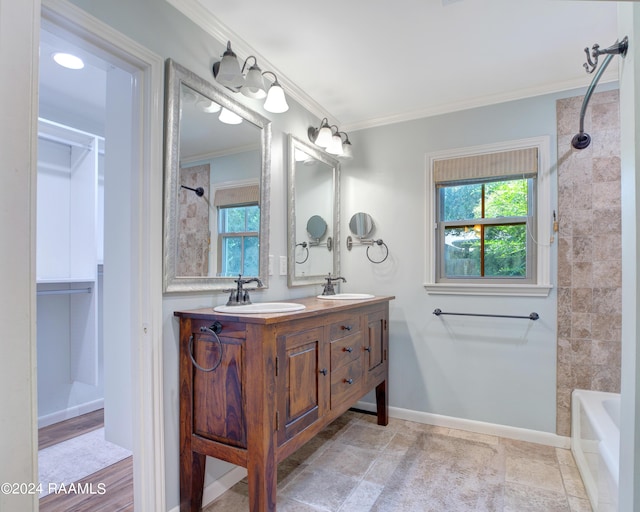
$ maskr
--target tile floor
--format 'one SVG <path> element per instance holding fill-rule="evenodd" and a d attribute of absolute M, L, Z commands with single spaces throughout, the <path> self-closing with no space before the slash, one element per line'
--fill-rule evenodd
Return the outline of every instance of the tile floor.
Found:
<path fill-rule="evenodd" d="M 278 466 L 278 512 L 467 512 L 475 511 L 498 512 L 591 512 L 591 508 L 576 466 L 569 450 L 452 429 L 392 419 L 387 427 L 377 426 L 375 416 L 349 411 Z M 244 479 L 202 510 L 208 512 L 239 512 L 248 509 L 247 483 Z"/>

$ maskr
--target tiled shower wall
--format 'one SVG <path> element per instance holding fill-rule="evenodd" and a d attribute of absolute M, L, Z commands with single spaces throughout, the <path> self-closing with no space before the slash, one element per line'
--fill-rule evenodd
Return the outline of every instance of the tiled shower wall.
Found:
<path fill-rule="evenodd" d="M 572 389 L 580 389 L 619 392 L 621 360 L 621 215 L 619 95 L 617 90 L 593 94 L 585 116 L 585 132 L 592 136 L 591 146 L 583 150 L 574 150 L 569 143 L 577 131 L 583 97 L 569 98 L 557 101 L 558 155 L 558 308 L 557 393 L 557 435 L 570 436 L 570 406 Z"/>

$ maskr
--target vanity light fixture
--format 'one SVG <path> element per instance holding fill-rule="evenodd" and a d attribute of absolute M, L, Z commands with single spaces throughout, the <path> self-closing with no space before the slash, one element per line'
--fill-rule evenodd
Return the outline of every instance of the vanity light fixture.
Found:
<path fill-rule="evenodd" d="M 261 99 L 266 98 L 263 106 L 268 112 L 277 113 L 283 113 L 289 109 L 283 89 L 274 73 L 270 71 L 263 72 L 258 65 L 256 57 L 252 55 L 246 58 L 241 68 L 236 55 L 232 50 L 230 41 L 228 41 L 226 50 L 223 55 L 221 60 L 213 64 L 213 74 L 216 81 L 235 93 L 240 92 L 251 99 Z M 265 75 L 272 75 L 274 80 L 268 90 L 265 83 Z M 253 63 L 244 74 L 250 59 L 253 59 Z"/>
<path fill-rule="evenodd" d="M 343 154 L 342 145 L 342 139 L 338 131 L 337 126 L 335 133 L 332 134 L 331 140 L 329 144 L 326 148 L 327 153 L 334 155 L 339 156 Z"/>
<path fill-rule="evenodd" d="M 281 113 L 285 112 L 289 109 L 283 89 L 277 79 L 277 77 L 272 71 L 264 71 L 263 76 L 268 74 L 273 75 L 274 81 L 270 87 L 264 104 L 265 111 L 266 110 L 273 113 Z"/>
<path fill-rule="evenodd" d="M 214 76 L 220 84 L 236 92 L 241 88 L 244 83 L 244 78 L 242 74 L 236 54 L 232 51 L 230 41 L 228 41 L 226 50 L 223 54 L 221 61 L 215 63 L 213 67 Z"/>
<path fill-rule="evenodd" d="M 352 147 L 352 145 L 350 141 L 346 132 L 339 132 L 339 135 L 344 135 L 345 139 L 343 143 L 342 144 L 342 153 L 341 157 L 346 160 L 349 160 L 353 158 Z"/>
<path fill-rule="evenodd" d="M 310 127 L 308 130 L 308 136 L 311 141 L 318 146 L 324 149 L 327 148 L 331 141 L 332 135 L 332 131 L 331 127 L 328 123 L 328 119 L 324 118 L 321 122 L 321 124 L 319 128 Z"/>
<path fill-rule="evenodd" d="M 261 99 L 267 96 L 262 70 L 258 67 L 256 58 L 253 56 L 249 56 L 245 61 L 242 70 L 243 73 L 249 59 L 253 58 L 254 64 L 249 69 L 244 80 L 244 83 L 240 90 L 241 93 L 246 96 L 255 99 Z"/>
<path fill-rule="evenodd" d="M 308 136 L 309 140 L 326 151 L 328 153 L 344 159 L 353 159 L 352 147 L 351 143 L 346 132 L 340 132 L 336 125 L 329 125 L 328 118 L 323 118 L 318 128 L 312 127 L 308 127 Z M 341 139 L 344 134 L 345 140 Z"/>

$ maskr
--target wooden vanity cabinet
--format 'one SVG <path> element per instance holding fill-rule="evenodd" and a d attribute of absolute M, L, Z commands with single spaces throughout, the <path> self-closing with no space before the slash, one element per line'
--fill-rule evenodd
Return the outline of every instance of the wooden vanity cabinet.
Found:
<path fill-rule="evenodd" d="M 388 313 L 390 297 L 376 297 L 372 299 L 353 301 L 331 301 L 314 298 L 298 299 L 307 309 L 294 313 L 238 315 L 214 313 L 212 309 L 175 312 L 180 322 L 180 510 L 194 512 L 201 509 L 206 456 L 215 457 L 247 468 L 250 512 L 272 512 L 276 510 L 277 464 L 300 447 L 369 392 L 375 389 L 378 423 L 385 426 L 388 422 L 387 380 L 388 376 Z M 220 322 L 221 330 L 217 337 L 212 331 L 215 322 Z"/>

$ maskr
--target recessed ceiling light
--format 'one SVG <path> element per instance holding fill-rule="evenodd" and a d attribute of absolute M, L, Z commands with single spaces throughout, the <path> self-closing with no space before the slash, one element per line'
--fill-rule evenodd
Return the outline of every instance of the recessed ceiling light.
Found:
<path fill-rule="evenodd" d="M 70 69 L 82 69 L 84 66 L 84 62 L 78 57 L 74 55 L 67 53 L 58 52 L 53 54 L 53 58 L 55 62 L 64 67 Z"/>

